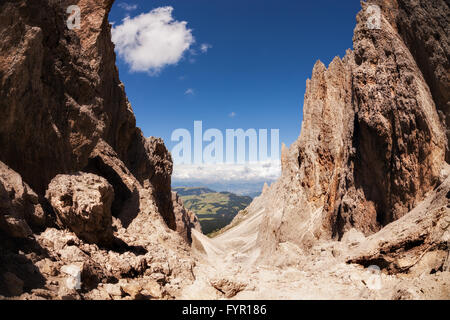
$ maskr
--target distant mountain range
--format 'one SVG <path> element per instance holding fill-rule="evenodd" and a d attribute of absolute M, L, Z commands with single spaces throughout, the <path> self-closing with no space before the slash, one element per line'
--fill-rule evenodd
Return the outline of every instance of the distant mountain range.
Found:
<path fill-rule="evenodd" d="M 172 181 L 172 187 L 175 188 L 180 187 L 187 188 L 185 187 L 200 188 L 204 188 L 214 192 L 229 192 L 238 195 L 245 196 L 249 196 L 253 198 L 260 195 L 265 181 L 259 182 L 241 182 L 207 183 L 203 183 L 195 181 L 190 182 L 188 181 Z M 266 181 L 269 185 L 274 181 Z"/>
<path fill-rule="evenodd" d="M 186 196 L 197 196 L 202 194 L 215 193 L 217 192 L 208 188 L 198 187 L 178 187 L 173 189 L 176 192 L 181 196 L 183 197 Z"/>
<path fill-rule="evenodd" d="M 181 198 L 186 208 L 190 209 L 192 211 L 198 216 L 203 232 L 208 235 L 227 226 L 234 218 L 238 212 L 246 208 L 253 200 L 251 196 L 242 196 L 227 192 L 217 192 L 209 188 L 197 187 L 178 187 L 173 189 Z"/>

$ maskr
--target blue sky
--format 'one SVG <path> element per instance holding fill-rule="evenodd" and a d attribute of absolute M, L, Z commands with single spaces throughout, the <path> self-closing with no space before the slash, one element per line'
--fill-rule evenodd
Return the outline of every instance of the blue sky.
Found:
<path fill-rule="evenodd" d="M 360 10 L 359 0 L 338 1 L 324 0 L 304 1 L 282 0 L 230 0 L 226 1 L 206 0 L 153 0 L 149 1 L 117 0 L 109 16 L 116 29 L 127 15 L 132 20 L 137 16 L 162 7 L 172 6 L 171 16 L 175 21 L 188 23 L 182 29 L 188 30 L 193 39 L 187 39 L 189 46 L 174 64 L 165 65 L 157 70 L 152 69 L 132 71 L 131 65 L 125 61 L 124 56 L 118 55 L 117 62 L 121 78 L 137 119 L 137 124 L 147 136 L 163 137 L 170 151 L 176 143 L 170 141 L 171 133 L 178 128 L 193 130 L 193 120 L 202 120 L 204 128 L 216 128 L 221 130 L 239 128 L 258 128 L 280 129 L 280 140 L 288 145 L 296 140 L 300 132 L 306 79 L 310 77 L 314 63 L 319 59 L 327 65 L 337 55 L 342 57 L 347 49 L 352 47 L 352 39 L 356 13 Z M 144 51 L 138 58 L 145 60 L 148 54 Z M 128 41 L 129 37 L 124 32 L 122 41 Z M 201 45 L 207 45 L 207 52 L 202 52 Z"/>

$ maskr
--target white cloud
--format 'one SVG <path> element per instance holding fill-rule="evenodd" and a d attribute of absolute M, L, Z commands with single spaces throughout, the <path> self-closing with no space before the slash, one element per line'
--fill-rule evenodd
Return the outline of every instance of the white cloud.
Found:
<path fill-rule="evenodd" d="M 135 4 L 130 4 L 123 2 L 122 2 L 118 4 L 119 7 L 127 11 L 132 11 L 137 9 L 137 5 Z"/>
<path fill-rule="evenodd" d="M 263 182 L 274 181 L 278 179 L 281 173 L 281 164 L 279 160 L 277 161 L 272 161 L 252 163 L 242 164 L 208 164 L 196 165 L 192 164 L 186 165 L 187 164 L 174 165 L 173 180 L 179 183 L 187 182 L 216 183 L 249 182 Z"/>
<path fill-rule="evenodd" d="M 212 48 L 212 45 L 205 43 L 200 46 L 200 51 L 201 49 L 202 53 L 207 53 L 208 50 Z"/>
<path fill-rule="evenodd" d="M 133 18 L 127 17 L 123 20 L 121 24 L 112 28 L 112 41 L 115 43 L 118 54 L 130 67 L 131 71 L 147 72 L 152 75 L 157 75 L 165 66 L 177 64 L 182 59 L 183 55 L 195 41 L 192 34 L 192 30 L 187 28 L 187 22 L 183 21 L 176 21 L 172 16 L 173 7 L 161 7 L 137 16 Z"/>
<path fill-rule="evenodd" d="M 185 91 L 185 95 L 194 95 L 195 94 L 194 89 L 190 88 Z"/>
<path fill-rule="evenodd" d="M 230 118 L 234 118 L 236 115 L 236 113 L 235 112 L 231 112 L 229 115 Z"/>

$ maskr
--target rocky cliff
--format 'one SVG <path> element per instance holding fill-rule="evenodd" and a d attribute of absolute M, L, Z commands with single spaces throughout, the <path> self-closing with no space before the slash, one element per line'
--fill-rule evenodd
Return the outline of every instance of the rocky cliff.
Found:
<path fill-rule="evenodd" d="M 87 0 L 67 1 L 63 0 L 15 1 L 0 1 L 0 170 L 0 228 L 1 232 L 0 295 L 17 296 L 25 292 L 23 298 L 48 297 L 53 298 L 138 297 L 170 297 L 177 288 L 178 282 L 192 279 L 190 269 L 193 262 L 188 253 L 189 234 L 195 215 L 186 213 L 171 192 L 172 160 L 161 139 L 145 138 L 136 123 L 132 109 L 118 75 L 108 16 L 113 0 Z M 82 291 L 65 292 L 63 282 L 66 275 L 61 268 L 73 265 L 81 271 Z M 69 29 L 66 24 L 69 15 L 66 11 L 69 6 L 76 4 L 81 8 L 81 25 L 79 29 Z M 144 288 L 140 282 L 144 278 L 146 283 L 155 283 L 153 288 Z M 107 290 L 102 285 L 114 287 Z"/>
<path fill-rule="evenodd" d="M 450 182 L 449 149 L 449 46 L 449 1 L 373 0 L 362 3 L 353 37 L 353 50 L 348 50 L 343 58 L 336 57 L 327 68 L 320 60 L 314 66 L 311 79 L 307 80 L 303 110 L 304 114 L 300 138 L 289 148 L 283 145 L 281 159 L 282 177 L 270 187 L 265 186 L 262 195 L 235 219 L 233 226 L 214 239 L 208 239 L 194 231 L 193 247 L 207 267 L 199 268 L 197 273 L 218 277 L 219 281 L 200 282 L 183 291 L 187 298 L 200 288 L 210 297 L 227 291 L 214 285 L 220 282 L 238 290 L 233 292 L 237 298 L 339 299 L 449 299 Z M 370 283 L 372 275 L 371 270 L 378 270 L 376 287 Z M 239 276 L 243 273 L 249 275 L 246 280 Z"/>
<path fill-rule="evenodd" d="M 354 48 L 346 53 L 344 58 L 335 58 L 327 68 L 319 61 L 314 67 L 311 79 L 307 81 L 304 105 L 304 116 L 300 138 L 289 149 L 284 148 L 282 154 L 282 177 L 264 196 L 272 214 L 266 216 L 260 240 L 269 246 L 286 241 L 292 241 L 306 247 L 319 239 L 340 239 L 346 231 L 355 228 L 369 236 L 411 211 L 434 189 L 444 180 L 443 172 L 448 164 L 445 159 L 448 154 L 448 98 L 443 97 L 449 92 L 448 4 L 444 1 L 419 2 L 415 1 L 368 1 L 358 15 L 354 36 Z M 369 28 L 367 23 L 372 14 L 367 7 L 375 4 L 381 8 L 381 28 Z"/>

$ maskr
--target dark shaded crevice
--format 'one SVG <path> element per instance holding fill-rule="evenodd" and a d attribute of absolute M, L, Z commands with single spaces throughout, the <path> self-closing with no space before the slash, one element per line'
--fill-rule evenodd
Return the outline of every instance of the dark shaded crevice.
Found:
<path fill-rule="evenodd" d="M 416 239 L 418 240 L 410 241 L 406 242 L 403 247 L 404 249 L 404 251 L 408 251 L 416 247 L 422 246 L 424 243 L 424 239 Z"/>
<path fill-rule="evenodd" d="M 342 216 L 342 203 L 340 203 L 337 211 L 335 223 L 332 226 L 332 236 L 335 240 L 336 239 L 336 237 L 339 242 L 342 238 L 344 233 L 345 222 Z"/>
<path fill-rule="evenodd" d="M 139 192 L 136 188 L 132 193 L 130 198 L 127 199 L 123 204 L 121 208 L 120 212 L 117 216 L 117 217 L 121 222 L 124 227 L 127 228 L 131 223 L 138 215 L 140 211 L 140 197 Z"/>
<path fill-rule="evenodd" d="M 0 295 L 7 297 L 18 296 L 9 290 L 4 278 L 6 273 L 10 272 L 23 281 L 23 293 L 30 293 L 34 289 L 44 288 L 46 284 L 46 280 L 34 263 L 40 259 L 49 257 L 48 252 L 37 243 L 35 239 L 16 239 L 9 237 L 0 230 Z M 31 260 L 26 254 L 33 253 L 33 256 L 36 256 L 35 261 Z"/>
<path fill-rule="evenodd" d="M 386 178 L 388 174 L 383 167 L 384 162 L 380 155 L 385 153 L 386 147 L 378 134 L 363 122 L 355 120 L 355 132 L 354 136 L 358 137 L 355 141 L 354 147 L 357 151 L 355 159 L 354 176 L 355 188 L 363 191 L 365 200 L 373 202 L 375 208 L 377 221 L 382 227 L 390 223 L 389 210 L 387 206 L 386 192 Z"/>
<path fill-rule="evenodd" d="M 176 230 L 176 221 L 175 219 L 173 203 L 172 202 L 171 197 L 170 195 L 169 197 L 167 192 L 154 192 L 153 194 L 155 198 L 156 205 L 167 226 L 172 230 Z"/>
<path fill-rule="evenodd" d="M 137 256 L 145 255 L 148 251 L 142 246 L 131 246 L 119 238 L 115 237 L 113 239 L 112 245 L 110 249 L 115 252 L 122 254 L 127 252 L 131 252 L 135 254 Z"/>
<path fill-rule="evenodd" d="M 73 206 L 73 202 L 72 195 L 71 195 L 68 194 L 64 195 L 60 197 L 60 201 L 63 203 L 64 207 L 71 207 Z"/>
<path fill-rule="evenodd" d="M 376 220 L 379 225 L 384 226 L 389 223 L 385 222 L 387 221 L 386 217 L 386 213 L 384 211 L 378 210 L 377 209 Z"/>
<path fill-rule="evenodd" d="M 138 189 L 131 190 L 125 184 L 119 174 L 110 166 L 104 163 L 101 157 L 97 156 L 90 159 L 87 166 L 84 171 L 102 176 L 104 178 L 114 187 L 114 199 L 111 207 L 112 215 L 120 220 L 124 228 L 127 228 L 140 212 L 140 197 Z"/>
<path fill-rule="evenodd" d="M 89 160 L 88 165 L 84 170 L 86 172 L 95 174 L 103 177 L 113 186 L 114 190 L 114 198 L 111 209 L 113 216 L 118 217 L 121 213 L 125 203 L 131 198 L 133 194 L 129 189 L 123 182 L 121 177 L 109 166 L 105 164 L 100 157 L 94 157 Z"/>
<path fill-rule="evenodd" d="M 378 258 L 366 258 L 368 259 L 363 258 L 355 260 L 348 261 L 347 263 L 353 263 L 361 265 L 366 268 L 370 266 L 378 266 L 380 269 L 385 270 L 389 270 L 391 265 L 391 263 L 381 257 L 376 257 Z"/>
<path fill-rule="evenodd" d="M 428 14 L 424 15 L 419 15 L 413 6 L 407 1 L 399 0 L 399 14 L 396 19 L 399 33 L 412 55 L 423 76 L 423 77 L 429 88 L 434 102 L 435 102 L 441 122 L 447 129 L 450 125 L 450 103 L 449 105 L 450 94 L 448 88 L 448 72 L 450 65 L 448 46 L 441 44 L 448 43 L 448 33 L 446 29 L 449 22 L 448 8 L 449 4 L 448 1 L 444 2 L 432 1 L 419 1 L 422 10 Z M 449 143 L 447 142 L 446 153 L 446 161 L 450 163 L 450 152 Z M 450 130 L 447 130 L 446 136 L 448 141 L 450 141 Z"/>

